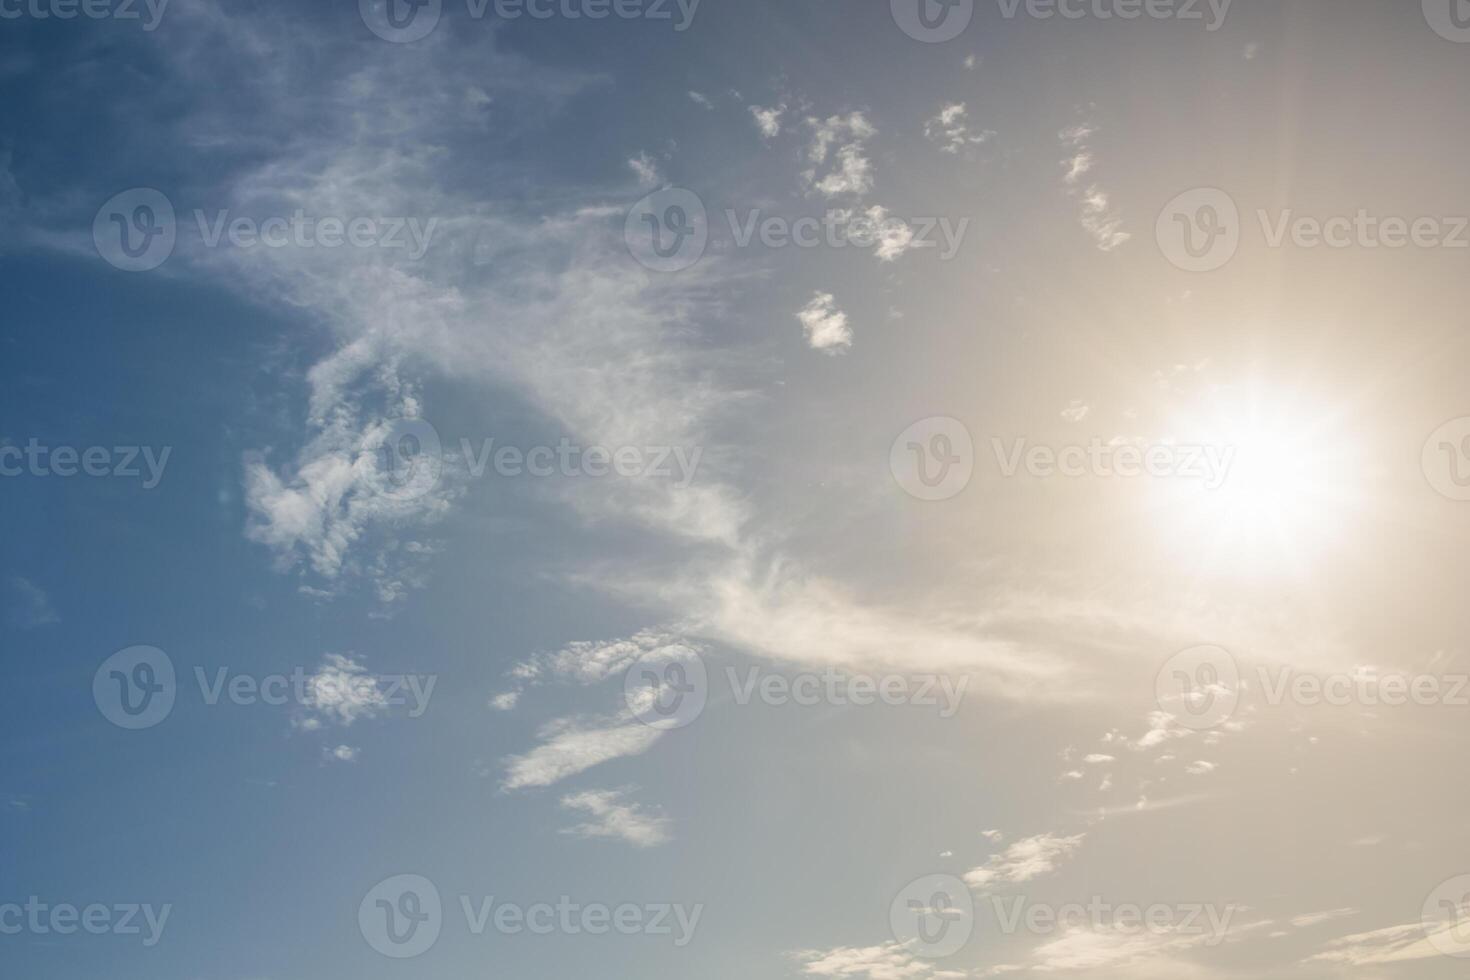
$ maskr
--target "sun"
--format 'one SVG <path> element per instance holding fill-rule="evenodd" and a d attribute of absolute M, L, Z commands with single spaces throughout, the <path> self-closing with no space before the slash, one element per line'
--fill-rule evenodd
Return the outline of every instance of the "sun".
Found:
<path fill-rule="evenodd" d="M 1167 423 L 1176 445 L 1211 447 L 1226 463 L 1216 482 L 1178 479 L 1158 481 L 1155 516 L 1160 529 L 1199 572 L 1217 575 L 1241 575 L 1260 579 L 1307 574 L 1347 540 L 1353 514 L 1361 503 L 1362 467 L 1342 410 L 1330 402 L 1298 392 L 1268 392 L 1256 383 L 1244 389 L 1213 389 L 1193 411 L 1179 413 Z"/>

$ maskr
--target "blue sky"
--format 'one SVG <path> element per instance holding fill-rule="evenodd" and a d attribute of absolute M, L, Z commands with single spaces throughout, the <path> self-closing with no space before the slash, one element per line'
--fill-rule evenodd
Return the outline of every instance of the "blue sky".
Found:
<path fill-rule="evenodd" d="M 0 6 L 0 298 L 0 651 L 7 677 L 0 728 L 0 973 L 43 980 L 103 973 L 121 980 L 298 980 L 563 976 L 956 980 L 973 977 L 1458 977 L 1470 868 L 1462 823 L 1466 650 L 1463 555 L 1470 416 L 1464 393 L 1466 34 L 1441 0 L 1392 7 L 1363 0 L 1162 4 L 1163 16 L 1103 17 L 1121 5 L 925 4 L 932 23 L 969 24 L 943 42 L 913 37 L 912 4 L 671 2 L 634 17 L 480 16 L 461 0 L 394 10 L 423 37 L 391 41 L 382 5 L 173 1 L 138 16 L 59 18 L 30 2 Z M 635 916 L 627 934 L 475 924 L 490 899 L 514 918 L 544 903 Z M 36 905 L 105 908 L 100 934 L 61 931 Z M 434 894 L 419 948 L 399 929 Z M 1130 927 L 1126 910 L 1152 907 L 1158 928 Z"/>

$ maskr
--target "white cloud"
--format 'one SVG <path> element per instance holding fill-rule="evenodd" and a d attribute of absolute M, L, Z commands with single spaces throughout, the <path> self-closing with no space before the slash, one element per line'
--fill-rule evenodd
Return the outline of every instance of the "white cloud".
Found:
<path fill-rule="evenodd" d="M 1466 947 L 1462 936 L 1464 925 L 1460 922 L 1447 920 L 1439 929 L 1428 930 L 1419 922 L 1345 936 L 1327 943 L 1320 952 L 1309 957 L 1307 962 L 1322 962 L 1354 967 L 1372 966 L 1426 959 L 1442 956 L 1440 946 L 1451 949 L 1462 949 Z"/>
<path fill-rule="evenodd" d="M 358 758 L 361 751 L 357 748 L 343 744 L 332 748 L 323 748 L 324 757 L 329 761 L 355 762 Z"/>
<path fill-rule="evenodd" d="M 871 162 L 866 155 L 866 143 L 877 132 L 863 113 L 855 111 L 847 115 L 833 115 L 824 120 L 812 117 L 805 122 L 813 132 L 806 156 L 813 166 L 802 175 L 806 184 L 828 198 L 846 195 L 863 196 L 872 190 L 873 182 Z"/>
<path fill-rule="evenodd" d="M 613 759 L 643 754 L 658 740 L 662 732 L 630 718 L 621 717 L 586 722 L 575 719 L 562 719 L 545 726 L 540 733 L 543 743 L 524 755 L 507 758 L 502 788 L 509 790 L 549 786 L 561 780 Z"/>
<path fill-rule="evenodd" d="M 1001 885 L 1022 883 L 1051 873 L 1080 849 L 1086 835 L 1082 834 L 1070 837 L 1059 837 L 1047 833 L 1016 841 L 1000 854 L 992 856 L 986 865 L 971 870 L 963 877 L 971 887 L 984 888 Z"/>
<path fill-rule="evenodd" d="M 967 106 L 962 102 L 945 104 L 937 115 L 926 121 L 924 129 L 926 138 L 938 145 L 942 152 L 956 154 L 968 146 L 984 143 L 996 134 L 990 130 L 984 130 L 977 134 L 969 129 Z"/>
<path fill-rule="evenodd" d="M 11 576 L 6 579 L 5 619 L 9 624 L 19 629 L 31 629 L 59 623 L 60 619 L 47 593 L 27 578 L 20 576 Z"/>
<path fill-rule="evenodd" d="M 749 108 L 757 127 L 763 138 L 770 139 L 778 135 L 781 130 L 781 120 L 787 108 L 784 103 L 774 107 L 764 107 L 753 105 Z"/>
<path fill-rule="evenodd" d="M 828 353 L 839 353 L 851 347 L 853 337 L 846 314 L 837 308 L 833 294 L 818 291 L 803 309 L 796 314 L 805 332 L 808 344 L 811 348 Z"/>
<path fill-rule="evenodd" d="M 1082 401 L 1073 399 L 1069 404 L 1068 407 L 1061 412 L 1061 417 L 1067 421 L 1077 423 L 1086 419 L 1091 414 L 1091 408 Z"/>
<path fill-rule="evenodd" d="M 594 790 L 572 794 L 561 798 L 562 808 L 585 812 L 593 819 L 561 832 L 575 836 L 620 839 L 641 848 L 657 846 L 669 841 L 671 821 L 661 813 L 648 811 L 638 805 L 624 802 L 624 791 Z"/>
<path fill-rule="evenodd" d="M 944 970 L 935 961 L 923 959 L 900 943 L 890 942 L 881 945 L 866 947 L 840 947 L 824 950 L 803 950 L 791 955 L 801 965 L 802 973 L 809 976 L 837 978 L 865 978 L 869 980 L 943 980 L 965 975 L 957 972 Z"/>
<path fill-rule="evenodd" d="M 328 653 L 318 671 L 307 679 L 304 691 L 303 707 L 307 713 L 305 720 L 297 722 L 299 727 L 314 731 L 327 721 L 347 727 L 362 718 L 369 718 L 388 710 L 388 699 L 379 679 L 350 657 Z"/>
<path fill-rule="evenodd" d="M 1063 130 L 1058 137 L 1071 155 L 1062 162 L 1065 169 L 1063 180 L 1069 194 L 1081 202 L 1080 224 L 1092 236 L 1099 250 L 1110 251 L 1129 241 L 1132 235 L 1122 230 L 1121 216 L 1110 204 L 1109 194 L 1094 182 L 1083 189 L 1080 182 L 1084 176 L 1093 170 L 1096 161 L 1089 142 L 1097 131 L 1093 123 L 1085 122 Z"/>
<path fill-rule="evenodd" d="M 645 152 L 641 152 L 638 156 L 628 159 L 628 165 L 637 177 L 640 187 L 644 189 L 652 189 L 664 182 L 656 161 Z"/>
<path fill-rule="evenodd" d="M 1348 907 L 1333 910 L 1299 915 L 1289 920 L 1292 926 L 1299 929 L 1312 927 L 1321 924 L 1359 914 L 1357 909 Z"/>
<path fill-rule="evenodd" d="M 714 103 L 706 96 L 698 91 L 690 90 L 688 93 L 689 99 L 707 110 L 714 110 Z"/>

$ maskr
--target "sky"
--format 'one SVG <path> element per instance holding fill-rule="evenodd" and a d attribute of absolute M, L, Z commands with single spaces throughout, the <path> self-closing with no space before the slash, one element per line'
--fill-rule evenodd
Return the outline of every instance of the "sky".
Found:
<path fill-rule="evenodd" d="M 1470 844 L 1464 827 L 1470 638 L 1470 395 L 1466 395 L 1470 5 L 1463 0 L 704 0 L 0 1 L 0 667 L 0 973 L 35 980 L 424 980 L 509 977 L 770 980 L 1257 980 L 1460 978 L 1470 955 Z"/>

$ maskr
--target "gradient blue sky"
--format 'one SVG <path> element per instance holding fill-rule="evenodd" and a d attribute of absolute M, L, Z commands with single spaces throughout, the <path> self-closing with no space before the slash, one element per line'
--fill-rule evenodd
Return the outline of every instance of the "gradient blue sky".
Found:
<path fill-rule="evenodd" d="M 475 20 L 453 1 L 428 37 L 399 45 L 373 35 L 356 5 L 171 0 L 155 31 L 125 20 L 0 19 L 0 446 L 171 447 L 163 478 L 0 476 L 0 901 L 171 905 L 162 942 L 119 936 L 0 935 L 0 973 L 32 980 L 306 980 L 555 976 L 956 980 L 961 977 L 1452 978 L 1463 968 L 1425 941 L 1425 896 L 1469 868 L 1464 706 L 1269 706 L 1251 681 L 1230 724 L 1193 732 L 1162 712 L 1154 681 L 1174 653 L 1209 643 L 1230 650 L 1244 672 L 1466 671 L 1466 504 L 1437 493 L 1420 451 L 1437 427 L 1468 414 L 1465 250 L 1268 248 L 1253 214 L 1463 216 L 1470 46 L 1437 35 L 1417 3 L 1236 0 L 1218 31 L 1190 21 L 1008 18 L 984 1 L 960 37 L 931 45 L 904 35 L 886 3 L 702 1 L 686 31 L 665 20 Z M 889 907 L 910 882 L 932 873 L 966 879 L 984 910 L 993 898 L 1239 907 L 1228 941 L 1122 936 L 1109 926 L 1003 935 L 985 911 L 961 952 L 929 960 L 892 933 Z M 990 440 L 1229 442 L 1241 433 L 1272 450 L 1247 515 L 1181 503 L 1145 480 L 1004 478 Z M 392 419 L 426 419 L 446 445 L 682 447 L 702 453 L 694 480 L 476 476 L 453 454 L 426 492 L 395 496 L 373 464 Z M 657 936 L 468 935 L 457 896 L 703 905 L 687 947 Z M 723 213 L 806 216 L 870 210 L 968 224 L 957 251 L 739 247 Z M 209 247 L 195 232 L 194 209 L 262 220 L 300 209 L 314 216 L 437 219 L 428 250 Z M 347 662 L 351 672 L 438 678 L 425 713 L 376 704 L 206 705 L 193 673 L 319 675 Z M 923 706 L 739 704 L 725 670 L 963 678 L 966 697 L 953 718 Z M 442 938 L 419 959 L 381 957 L 358 930 L 358 905 L 377 882 L 401 873 L 429 877 L 449 907 Z M 1189 188 L 1223 188 L 1246 216 L 1240 253 L 1210 274 L 1177 269 L 1154 234 L 1159 212 Z M 691 269 L 656 273 L 633 261 L 623 223 L 637 201 L 667 187 L 688 188 L 708 210 L 711 246 Z M 164 650 L 180 673 L 177 705 L 157 727 L 124 732 L 98 711 L 92 679 L 108 656 L 138 644 Z M 114 194 L 157 188 L 178 214 L 178 245 L 157 270 L 124 273 L 98 254 L 92 221 Z M 974 478 L 950 500 L 917 501 L 889 469 L 894 438 L 932 417 L 957 418 L 974 438 Z M 707 665 L 710 702 L 692 725 L 660 733 L 630 716 L 620 672 L 647 650 Z"/>

